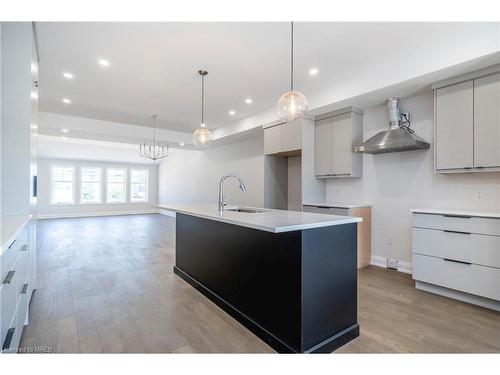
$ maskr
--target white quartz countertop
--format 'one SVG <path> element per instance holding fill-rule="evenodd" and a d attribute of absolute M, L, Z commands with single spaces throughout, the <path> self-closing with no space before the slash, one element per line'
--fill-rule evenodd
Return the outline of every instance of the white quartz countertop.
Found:
<path fill-rule="evenodd" d="M 333 208 L 343 208 L 347 209 L 354 208 L 359 208 L 370 207 L 370 205 L 366 204 L 347 203 L 343 202 L 313 202 L 311 203 L 309 202 L 301 204 L 304 206 L 324 207 Z"/>
<path fill-rule="evenodd" d="M 256 213 L 249 213 L 230 211 L 219 212 L 215 204 L 161 204 L 156 207 L 163 209 L 191 215 L 227 223 L 275 233 L 316 228 L 353 223 L 357 223 L 363 220 L 358 217 L 341 216 L 324 214 L 308 213 L 298 211 L 276 210 L 257 208 L 256 209 L 264 211 Z"/>
<path fill-rule="evenodd" d="M 500 210 L 493 211 L 493 210 L 489 211 L 469 210 L 442 209 L 433 208 L 416 208 L 411 210 L 412 213 L 437 214 L 435 215 L 451 215 L 466 216 L 477 217 L 496 218 L 500 218 Z"/>
<path fill-rule="evenodd" d="M 1 239 L 0 237 L 1 243 L 0 254 L 1 256 L 4 252 L 20 234 L 24 227 L 28 224 L 32 217 L 32 215 L 0 215 Z"/>

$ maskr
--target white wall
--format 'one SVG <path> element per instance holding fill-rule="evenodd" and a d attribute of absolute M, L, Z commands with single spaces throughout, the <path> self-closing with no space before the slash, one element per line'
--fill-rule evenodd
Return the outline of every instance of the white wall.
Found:
<path fill-rule="evenodd" d="M 30 132 L 31 110 L 31 100 L 30 96 L 32 82 L 31 69 L 32 47 L 33 43 L 32 34 L 32 27 L 30 22 L 5 22 L 1 24 L 2 30 L 1 39 L 2 57 L 1 66 L 2 74 L 1 97 L 2 101 L 1 116 L 1 168 L 2 172 L 1 187 L 1 200 L 2 214 L 19 215 L 26 215 L 30 213 L 30 179 L 31 137 Z"/>
<path fill-rule="evenodd" d="M 229 171 L 239 174 L 243 179 L 248 190 L 241 192 L 236 182 L 228 180 L 225 185 L 226 199 L 227 203 L 262 207 L 264 203 L 264 160 L 263 137 L 256 137 L 247 140 L 203 151 L 182 150 L 176 149 L 171 151 L 170 157 L 163 161 L 159 167 L 159 203 L 217 203 L 218 195 L 218 183 L 221 176 Z"/>
<path fill-rule="evenodd" d="M 92 215 L 119 214 L 149 212 L 157 210 L 152 206 L 157 203 L 158 183 L 157 177 L 158 169 L 156 164 L 145 165 L 141 164 L 128 164 L 112 162 L 75 160 L 49 159 L 38 159 L 38 198 L 37 215 L 39 218 L 56 217 L 74 217 Z M 75 185 L 75 201 L 79 203 L 79 167 L 91 166 L 95 166 L 103 168 L 103 184 L 102 197 L 105 197 L 105 167 L 123 167 L 127 168 L 127 175 L 129 176 L 129 168 L 148 169 L 148 203 L 100 204 L 51 205 L 50 200 L 50 169 L 51 165 L 70 165 L 75 166 L 75 177 L 77 182 Z M 129 195 L 129 179 L 127 178 L 127 195 Z"/>
<path fill-rule="evenodd" d="M 364 154 L 363 179 L 327 180 L 327 202 L 364 202 L 372 205 L 372 255 L 386 257 L 396 257 L 404 261 L 411 262 L 411 219 L 410 208 L 429 207 L 456 209 L 471 209 L 500 210 L 500 173 L 475 173 L 448 175 L 434 174 L 433 169 L 433 94 L 428 93 L 401 101 L 402 110 L 411 112 L 412 128 L 423 138 L 431 143 L 431 149 L 427 151 L 412 151 L 374 155 Z M 387 119 L 385 105 L 365 110 L 364 123 L 364 138 L 365 140 L 387 127 Z M 393 236 L 393 245 L 388 244 L 388 236 Z M 481 199 L 477 197 L 477 192 L 481 192 Z"/>

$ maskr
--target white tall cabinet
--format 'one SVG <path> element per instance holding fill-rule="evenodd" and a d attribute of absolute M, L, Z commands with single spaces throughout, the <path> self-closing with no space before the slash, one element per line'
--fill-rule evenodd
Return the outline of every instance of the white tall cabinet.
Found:
<path fill-rule="evenodd" d="M 435 84 L 435 136 L 436 141 L 435 154 L 435 168 L 438 173 L 446 173 L 492 171 L 500 171 L 500 64 L 490 68 Z"/>
<path fill-rule="evenodd" d="M 2 353 L 14 353 L 18 351 L 23 328 L 29 321 L 29 305 L 32 293 L 36 285 L 36 252 L 35 235 L 36 227 L 34 218 L 36 206 L 37 142 L 38 82 L 38 59 L 33 24 L 28 22 L 1 23 L 1 186 L 1 212 L 0 221 L 1 233 L 0 256 L 0 344 Z"/>

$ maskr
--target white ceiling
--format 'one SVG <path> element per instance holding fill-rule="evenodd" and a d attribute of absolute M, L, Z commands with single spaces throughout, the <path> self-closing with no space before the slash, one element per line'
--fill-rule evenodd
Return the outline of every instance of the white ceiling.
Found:
<path fill-rule="evenodd" d="M 289 23 L 49 23 L 39 22 L 37 26 L 40 54 L 40 110 L 122 123 L 151 126 L 149 114 L 158 112 L 162 128 L 190 133 L 199 124 L 200 82 L 196 71 L 200 68 L 208 69 L 209 73 L 206 83 L 206 125 L 211 128 L 223 127 L 249 116 L 272 108 L 280 95 L 289 86 Z M 498 23 L 297 23 L 295 27 L 296 88 L 308 96 L 363 76 L 390 72 L 394 60 L 401 64 L 425 60 L 432 57 L 449 55 L 469 47 L 491 44 L 492 36 L 498 36 Z M 101 58 L 109 59 L 111 65 L 105 69 L 96 62 Z M 74 80 L 66 80 L 61 76 L 65 70 L 74 74 Z M 319 68 L 319 74 L 312 78 L 308 72 L 311 67 Z M 70 98 L 73 104 L 66 105 L 61 102 L 62 98 Z M 251 97 L 254 103 L 250 106 L 244 103 L 246 97 Z M 230 108 L 237 112 L 236 116 L 228 115 Z"/>

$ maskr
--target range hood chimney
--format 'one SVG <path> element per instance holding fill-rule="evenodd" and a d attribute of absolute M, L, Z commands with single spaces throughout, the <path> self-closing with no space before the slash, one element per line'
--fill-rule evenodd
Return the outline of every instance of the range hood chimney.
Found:
<path fill-rule="evenodd" d="M 355 151 L 373 154 L 425 149 L 430 149 L 430 144 L 415 134 L 413 129 L 410 128 L 409 116 L 405 114 L 401 114 L 399 106 L 399 98 L 395 97 L 390 97 L 387 102 L 387 110 L 389 125 L 389 129 L 378 133 L 366 141 L 360 146 L 355 147 Z"/>

